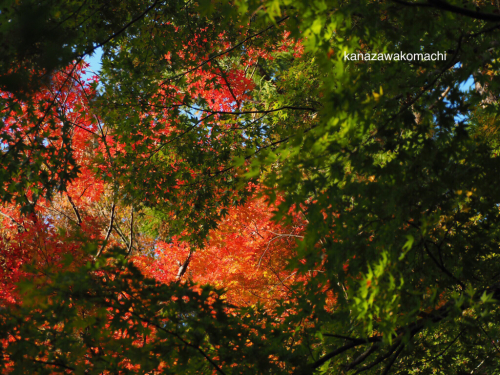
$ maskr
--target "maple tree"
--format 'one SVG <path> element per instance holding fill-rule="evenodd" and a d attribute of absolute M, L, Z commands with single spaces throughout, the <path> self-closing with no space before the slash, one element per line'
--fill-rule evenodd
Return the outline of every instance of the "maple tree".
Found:
<path fill-rule="evenodd" d="M 495 185 L 499 171 L 497 115 L 498 77 L 497 38 L 500 20 L 497 2 L 479 1 L 472 7 L 457 1 L 252 1 L 45 2 L 11 1 L 0 13 L 1 146 L 0 193 L 2 197 L 0 250 L 2 370 L 7 373 L 342 373 L 498 374 L 498 302 L 500 298 L 498 255 L 499 195 Z M 350 61 L 345 54 L 399 53 L 445 52 L 444 61 Z M 86 82 L 84 57 L 102 47 L 102 70 Z M 474 89 L 462 88 L 468 79 L 474 80 Z"/>
<path fill-rule="evenodd" d="M 226 289 L 225 297 L 228 302 L 237 306 L 250 306 L 260 303 L 266 306 L 272 311 L 272 307 L 280 300 L 292 301 L 296 292 L 290 287 L 300 281 L 297 273 L 286 268 L 289 260 L 294 254 L 296 240 L 301 238 L 305 222 L 296 217 L 292 225 L 281 225 L 272 221 L 273 211 L 264 200 L 255 198 L 243 206 L 230 209 L 227 215 L 221 221 L 217 229 L 210 232 L 206 247 L 195 249 L 185 242 L 174 239 L 169 243 L 157 241 L 154 258 L 143 255 L 134 257 L 135 264 L 151 277 L 166 283 L 175 282 L 184 277 L 201 284 L 209 284 Z"/>

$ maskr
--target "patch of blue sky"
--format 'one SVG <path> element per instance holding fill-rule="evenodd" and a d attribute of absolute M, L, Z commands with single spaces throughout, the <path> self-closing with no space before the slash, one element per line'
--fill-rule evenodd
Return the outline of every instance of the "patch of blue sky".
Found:
<path fill-rule="evenodd" d="M 472 76 L 470 76 L 467 80 L 461 83 L 459 87 L 461 91 L 466 92 L 473 88 L 474 84 L 474 80 Z"/>
<path fill-rule="evenodd" d="M 102 54 L 103 54 L 102 48 L 99 48 L 94 51 L 92 55 L 85 57 L 85 61 L 91 65 L 86 69 L 86 73 L 87 74 L 83 75 L 84 80 L 90 78 L 95 75 L 99 76 L 102 64 L 101 63 Z"/>

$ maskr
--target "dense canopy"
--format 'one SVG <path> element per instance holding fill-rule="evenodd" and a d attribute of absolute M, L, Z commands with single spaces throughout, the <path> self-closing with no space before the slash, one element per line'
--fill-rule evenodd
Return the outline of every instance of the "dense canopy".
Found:
<path fill-rule="evenodd" d="M 497 1 L 412 0 L 362 1 L 308 0 L 115 1 L 79 0 L 64 1 L 6 0 L 0 9 L 0 369 L 5 374 L 416 374 L 500 374 L 500 190 L 496 187 L 500 173 L 499 79 L 500 7 Z M 99 70 L 87 63 L 90 56 L 102 56 Z"/>

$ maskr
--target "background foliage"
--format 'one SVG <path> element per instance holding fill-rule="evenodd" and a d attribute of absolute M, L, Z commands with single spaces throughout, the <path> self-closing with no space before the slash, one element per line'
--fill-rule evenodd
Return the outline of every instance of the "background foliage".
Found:
<path fill-rule="evenodd" d="M 499 191 L 495 188 L 500 170 L 498 155 L 498 35 L 500 12 L 497 1 L 456 2 L 452 1 L 254 1 L 36 2 L 27 0 L 7 2 L 0 12 L 1 155 L 0 188 L 3 203 L 0 248 L 2 364 L 5 373 L 250 373 L 497 374 L 499 366 Z M 347 53 L 445 53 L 442 61 L 353 61 L 343 58 Z M 81 76 L 88 67 L 83 58 L 102 48 L 102 70 L 86 82 Z"/>

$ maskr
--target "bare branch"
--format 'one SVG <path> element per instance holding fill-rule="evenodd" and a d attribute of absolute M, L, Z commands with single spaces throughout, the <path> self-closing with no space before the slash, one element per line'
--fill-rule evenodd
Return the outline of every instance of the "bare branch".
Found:
<path fill-rule="evenodd" d="M 110 221 L 106 236 L 104 240 L 104 242 L 102 246 L 96 255 L 95 258 L 96 259 L 100 256 L 106 245 L 111 233 L 113 226 L 115 215 L 115 210 L 116 204 L 114 201 L 111 208 L 111 212 Z"/>
<path fill-rule="evenodd" d="M 125 25 L 120 29 L 107 38 L 102 42 L 92 47 L 79 56 L 79 60 L 78 62 L 82 60 L 86 55 L 89 55 L 109 42 L 114 39 L 121 34 L 128 28 L 132 25 L 140 20 L 145 16 L 153 9 L 156 7 L 160 0 L 156 0 L 155 2 L 144 11 Z"/>
<path fill-rule="evenodd" d="M 400 339 L 398 339 L 389 349 L 386 353 L 378 357 L 376 360 L 369 364 L 356 371 L 354 375 L 356 375 L 360 373 L 368 370 L 379 364 L 393 354 L 400 344 Z"/>
<path fill-rule="evenodd" d="M 179 281 L 185 273 L 190 262 L 191 257 L 193 252 L 193 250 L 191 249 L 186 259 L 182 264 L 179 262 L 178 261 L 179 267 L 178 272 L 176 276 L 176 279 Z"/>
<path fill-rule="evenodd" d="M 365 339 L 352 339 L 350 343 L 343 346 L 325 355 L 312 364 L 311 363 L 311 368 L 315 369 L 321 366 L 329 360 L 342 353 L 357 346 L 375 342 L 379 342 L 383 339 L 378 336 L 374 336 L 376 337 L 372 337 Z"/>
<path fill-rule="evenodd" d="M 500 15 L 490 13 L 486 13 L 478 11 L 468 10 L 470 9 L 463 8 L 450 4 L 445 1 L 441 0 L 428 0 L 428 2 L 434 7 L 438 9 L 447 11 L 465 16 L 471 18 L 483 20 L 485 21 L 496 22 L 500 21 Z"/>
<path fill-rule="evenodd" d="M 219 70 L 224 81 L 233 98 L 237 105 L 238 110 L 239 109 L 241 105 L 240 101 L 239 101 L 234 93 L 232 88 L 227 78 L 227 74 L 226 73 L 222 68 L 218 60 L 214 60 L 214 61 L 219 68 Z"/>
<path fill-rule="evenodd" d="M 231 52 L 237 48 L 241 46 L 248 41 L 264 33 L 283 22 L 290 17 L 288 15 L 280 20 L 276 21 L 276 23 L 270 26 L 263 30 L 253 34 L 234 46 L 205 60 L 194 67 L 184 72 L 165 81 L 160 85 L 162 85 L 171 80 L 174 80 L 192 72 L 208 63 L 217 58 Z"/>
<path fill-rule="evenodd" d="M 493 22 L 500 22 L 500 15 L 471 10 L 450 4 L 445 1 L 441 0 L 429 0 L 426 2 L 412 2 L 401 0 L 391 0 L 394 2 L 402 5 L 416 7 L 429 7 L 441 10 L 446 11 L 465 16 L 470 18 Z"/>
<path fill-rule="evenodd" d="M 458 335 L 446 346 L 446 348 L 431 358 L 421 362 L 424 363 L 430 362 L 444 354 L 458 339 L 463 333 L 465 330 L 466 329 L 462 329 Z"/>
<path fill-rule="evenodd" d="M 49 362 L 50 361 L 44 361 L 31 358 L 30 360 L 36 363 L 44 364 L 47 365 L 60 367 L 68 370 L 75 371 L 76 369 L 72 367 L 65 365 L 65 364 L 53 361 Z"/>
<path fill-rule="evenodd" d="M 462 291 L 466 290 L 465 284 L 462 282 L 457 278 L 448 270 L 444 267 L 444 265 L 439 263 L 438 261 L 430 251 L 427 245 L 425 239 L 423 242 L 424 248 L 426 252 L 435 264 L 436 264 L 438 268 L 460 285 Z"/>
<path fill-rule="evenodd" d="M 11 216 L 0 211 L 0 215 L 1 215 L 9 219 L 12 223 L 16 225 L 18 229 L 18 231 L 20 231 L 24 230 L 24 227 Z"/>
<path fill-rule="evenodd" d="M 78 210 L 72 199 L 68 193 L 66 194 L 68 199 L 68 200 L 71 205 L 76 216 L 77 217 L 78 225 L 80 225 L 82 224 L 82 220 Z"/>
<path fill-rule="evenodd" d="M 404 348 L 405 347 L 403 343 L 397 350 L 392 357 L 388 363 L 382 374 L 383 375 L 387 375 L 389 372 L 394 363 Z"/>
<path fill-rule="evenodd" d="M 130 227 L 130 232 L 129 245 L 127 253 L 127 256 L 131 254 L 133 243 L 133 233 L 134 215 L 134 210 L 132 206 L 131 210 Z"/>
<path fill-rule="evenodd" d="M 379 344 L 377 343 L 373 343 L 373 345 L 367 350 L 360 355 L 353 361 L 346 366 L 345 369 L 346 372 L 350 370 L 355 368 L 358 365 L 366 360 L 377 348 Z"/>

